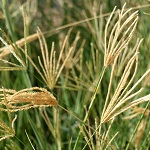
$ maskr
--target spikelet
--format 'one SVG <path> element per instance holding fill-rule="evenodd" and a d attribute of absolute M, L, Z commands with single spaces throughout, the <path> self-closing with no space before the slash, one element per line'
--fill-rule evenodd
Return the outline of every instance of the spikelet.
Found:
<path fill-rule="evenodd" d="M 128 17 L 129 12 L 133 9 L 129 9 L 125 11 L 125 5 L 127 4 L 124 4 L 121 11 L 119 9 L 118 12 L 118 18 L 117 22 L 113 25 L 109 25 L 112 24 L 110 23 L 114 21 L 115 17 L 113 17 L 116 7 L 114 9 L 107 22 L 105 29 L 105 51 L 104 62 L 104 66 L 106 66 L 106 67 L 112 64 L 117 56 L 120 55 L 121 52 L 125 50 L 126 46 L 128 45 L 132 38 L 134 31 L 135 31 L 138 20 L 138 11 L 137 11 L 133 13 Z M 113 21 L 112 19 L 113 18 Z"/>
<path fill-rule="evenodd" d="M 139 146 L 140 143 L 144 134 L 144 130 L 145 131 L 148 120 L 147 119 L 143 119 L 140 124 L 137 131 L 135 139 L 135 146 L 136 150 L 138 150 Z M 147 116 L 147 118 L 148 118 L 148 117 Z"/>
<path fill-rule="evenodd" d="M 0 110 L 3 111 L 7 111 L 9 109 L 10 113 L 11 112 L 14 112 L 23 110 L 27 110 L 31 108 L 41 107 L 45 107 L 56 106 L 58 105 L 56 98 L 49 92 L 46 89 L 37 87 L 31 87 L 33 88 L 29 88 L 18 91 L 12 90 L 4 89 L 0 89 L 0 91 L 2 91 L 4 90 L 5 94 L 0 94 L 1 99 L 0 106 Z M 4 95 L 6 95 L 6 99 L 7 101 L 3 100 L 5 99 Z M 8 109 L 4 108 L 3 105 L 5 105 Z"/>
<path fill-rule="evenodd" d="M 136 117 L 137 115 L 144 114 L 144 118 L 143 116 L 142 120 L 139 125 L 135 136 L 135 149 L 138 150 L 139 148 L 140 143 L 143 137 L 145 130 L 147 126 L 150 112 L 150 106 L 146 111 L 145 108 L 143 108 L 135 106 L 136 107 L 133 107 L 131 112 L 130 112 L 129 116 L 124 118 L 125 119 L 132 119 Z"/>

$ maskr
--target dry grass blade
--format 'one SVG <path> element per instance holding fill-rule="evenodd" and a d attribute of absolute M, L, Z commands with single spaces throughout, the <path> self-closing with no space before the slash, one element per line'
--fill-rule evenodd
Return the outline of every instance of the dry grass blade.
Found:
<path fill-rule="evenodd" d="M 37 87 L 31 87 L 33 88 L 29 88 L 18 91 L 4 89 L 5 93 L 6 93 L 7 105 L 4 99 L 4 94 L 0 94 L 1 100 L 0 105 L 0 109 L 1 111 L 5 111 L 9 110 L 7 109 L 2 106 L 6 106 L 8 107 L 10 112 L 14 112 L 23 110 L 27 110 L 31 108 L 41 107 L 45 107 L 56 106 L 58 105 L 58 103 L 55 97 L 49 92 L 46 89 Z M 3 90 L 3 89 L 0 89 L 1 93 Z"/>

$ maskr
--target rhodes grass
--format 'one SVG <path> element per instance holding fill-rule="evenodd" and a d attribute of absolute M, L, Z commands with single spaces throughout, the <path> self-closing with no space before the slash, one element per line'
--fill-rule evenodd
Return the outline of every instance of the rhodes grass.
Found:
<path fill-rule="evenodd" d="M 24 1 L 18 0 L 0 0 L 0 64 L 0 149 L 13 150 L 26 150 L 30 149 L 37 150 L 120 150 L 148 150 L 150 146 L 150 121 L 149 117 L 150 107 L 150 52 L 149 47 L 150 41 L 149 26 L 150 22 L 149 1 L 132 0 L 127 2 L 123 0 L 106 1 L 92 0 L 75 1 L 51 0 L 42 1 L 38 0 L 28 0 Z"/>

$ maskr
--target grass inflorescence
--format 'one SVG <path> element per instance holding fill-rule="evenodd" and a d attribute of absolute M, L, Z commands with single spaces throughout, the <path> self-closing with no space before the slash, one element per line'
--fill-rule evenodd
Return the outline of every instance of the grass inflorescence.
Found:
<path fill-rule="evenodd" d="M 0 12 L 0 42 L 1 40 L 0 54 L 0 149 L 23 149 L 60 150 L 64 149 L 73 150 L 88 149 L 92 150 L 141 149 L 149 150 L 150 122 L 149 118 L 150 106 L 150 86 L 149 82 L 150 74 L 150 56 L 149 47 L 150 37 L 148 33 L 149 29 L 149 9 L 150 5 L 148 1 L 131 1 L 126 4 L 124 1 L 101 1 L 96 0 L 70 1 L 45 1 L 41 2 L 37 0 L 17 1 L 2 0 L 0 3 L 1 7 Z"/>

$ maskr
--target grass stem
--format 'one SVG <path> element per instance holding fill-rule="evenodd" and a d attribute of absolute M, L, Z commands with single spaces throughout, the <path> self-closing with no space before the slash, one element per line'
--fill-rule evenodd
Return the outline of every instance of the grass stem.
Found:
<path fill-rule="evenodd" d="M 104 75 L 106 68 L 104 65 L 100 74 L 98 82 L 92 97 L 91 99 L 91 103 L 90 104 L 87 112 L 85 117 L 83 121 L 85 123 L 87 119 L 92 106 L 96 97 L 96 95 L 100 86 L 100 84 Z M 79 133 L 75 144 L 73 150 L 76 150 L 77 144 L 78 144 L 81 133 L 81 130 Z M 82 124 L 82 128 L 83 126 L 85 124 Z"/>

